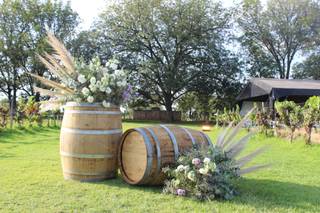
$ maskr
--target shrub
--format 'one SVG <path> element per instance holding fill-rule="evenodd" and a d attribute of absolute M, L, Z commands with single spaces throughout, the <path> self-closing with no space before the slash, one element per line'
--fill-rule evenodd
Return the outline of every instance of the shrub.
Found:
<path fill-rule="evenodd" d="M 271 118 L 271 114 L 263 105 L 260 111 L 259 109 L 256 113 L 254 118 L 256 123 L 259 127 L 260 132 L 266 134 L 264 135 L 268 136 L 268 130 L 271 129 L 271 125 L 270 121 L 272 120 Z"/>
<path fill-rule="evenodd" d="M 34 97 L 29 97 L 27 103 L 25 104 L 24 111 L 26 117 L 29 123 L 29 126 L 32 126 L 34 122 L 37 122 L 40 127 L 42 124 L 42 120 L 40 114 L 40 104 L 37 102 L 36 102 Z"/>
<path fill-rule="evenodd" d="M 216 114 L 216 122 L 217 126 L 219 124 L 223 126 L 225 126 L 229 123 L 237 124 L 241 121 L 240 108 L 237 104 L 235 109 L 230 109 L 224 108 L 223 112 L 221 114 L 218 110 Z"/>
<path fill-rule="evenodd" d="M 312 96 L 314 97 L 310 97 L 306 102 L 303 108 L 303 114 L 304 118 L 303 125 L 305 129 L 308 136 L 306 140 L 306 144 L 311 144 L 311 139 L 312 129 L 320 120 L 320 97 L 316 96 Z"/>
<path fill-rule="evenodd" d="M 7 105 L 3 104 L 1 104 L 0 107 L 0 124 L 2 128 L 5 128 L 7 124 L 7 120 L 9 116 L 9 107 Z"/>
<path fill-rule="evenodd" d="M 25 106 L 26 108 L 25 104 L 26 104 L 24 99 L 21 97 L 19 97 L 17 103 L 17 110 L 15 116 L 15 120 L 18 124 L 18 125 L 20 129 L 23 125 L 23 121 L 25 118 Z"/>
<path fill-rule="evenodd" d="M 278 102 L 278 100 L 275 104 L 275 108 L 278 113 L 280 117 L 280 121 L 284 123 L 291 131 L 290 141 L 292 143 L 295 130 L 301 125 L 303 121 L 303 117 L 302 108 L 298 105 L 292 101 L 288 101 Z"/>

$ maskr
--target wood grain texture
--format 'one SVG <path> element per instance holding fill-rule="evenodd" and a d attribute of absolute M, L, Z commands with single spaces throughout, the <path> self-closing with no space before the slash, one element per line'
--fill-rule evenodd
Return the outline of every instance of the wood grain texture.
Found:
<path fill-rule="evenodd" d="M 176 162 L 177 158 L 180 154 L 189 150 L 194 146 L 207 146 L 211 144 L 210 140 L 204 133 L 194 130 L 171 125 L 160 125 L 156 126 L 153 126 L 141 128 L 129 129 L 123 135 L 121 139 L 118 156 L 120 169 L 123 179 L 128 183 L 134 185 L 162 185 L 165 177 L 162 171 L 162 168 Z"/>
<path fill-rule="evenodd" d="M 117 169 L 117 153 L 122 131 L 121 116 L 120 109 L 115 107 L 109 108 L 105 108 L 99 105 L 95 105 L 85 104 L 84 106 L 67 104 L 65 107 L 65 111 L 61 129 L 60 140 L 60 152 L 63 172 L 65 179 L 69 179 L 83 181 L 98 181 L 115 177 Z"/>

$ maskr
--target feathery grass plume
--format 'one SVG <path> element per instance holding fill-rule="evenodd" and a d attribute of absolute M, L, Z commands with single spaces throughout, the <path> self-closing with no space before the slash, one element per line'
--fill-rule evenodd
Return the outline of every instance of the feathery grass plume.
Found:
<path fill-rule="evenodd" d="M 38 59 L 45 65 L 49 72 L 50 72 L 54 75 L 62 79 L 69 77 L 67 74 L 53 58 L 52 59 L 47 56 L 51 56 L 45 52 L 46 58 L 42 57 L 41 55 L 37 54 Z"/>
<path fill-rule="evenodd" d="M 260 169 L 266 168 L 270 167 L 270 164 L 264 164 L 262 165 L 258 165 L 247 168 L 241 169 L 240 170 L 238 173 L 240 176 L 242 175 L 256 171 Z"/>
<path fill-rule="evenodd" d="M 234 143 L 227 148 L 228 154 L 228 155 L 230 158 L 234 158 L 236 156 L 244 149 L 247 144 L 247 141 L 248 143 L 250 137 L 255 133 L 252 132 L 248 134 L 243 137 L 238 141 L 236 142 L 238 143 Z"/>
<path fill-rule="evenodd" d="M 66 68 L 66 71 L 71 75 L 77 74 L 76 73 L 75 68 L 74 61 L 72 57 L 66 48 L 52 33 L 48 31 L 47 34 L 47 41 L 52 47 L 55 51 L 57 55 L 63 64 Z"/>
<path fill-rule="evenodd" d="M 47 111 L 58 110 L 64 105 L 64 101 L 54 100 L 51 99 L 46 101 L 42 101 L 38 102 L 40 103 L 40 111 L 45 112 Z"/>
<path fill-rule="evenodd" d="M 255 109 L 255 108 L 251 109 L 238 124 L 235 128 L 231 128 L 232 125 L 230 124 L 227 129 L 226 129 L 218 136 L 218 140 L 217 141 L 216 146 L 223 150 L 229 158 L 231 158 L 235 160 L 235 166 L 239 167 L 240 169 L 238 173 L 240 175 L 246 174 L 250 172 L 253 172 L 259 169 L 265 168 L 271 165 L 268 164 L 260 165 L 258 165 L 246 168 L 244 168 L 245 165 L 250 162 L 258 155 L 262 153 L 266 150 L 266 147 L 262 147 L 243 157 L 237 160 L 237 156 L 244 150 L 250 138 L 254 133 L 252 132 L 246 135 L 240 139 L 235 139 L 236 135 L 240 132 L 241 128 L 246 120 Z"/>
<path fill-rule="evenodd" d="M 225 137 L 228 132 L 232 126 L 233 124 L 233 122 L 232 122 L 227 126 L 229 127 L 225 128 L 223 132 L 218 135 L 218 137 L 216 145 L 220 147 L 222 147 Z"/>
<path fill-rule="evenodd" d="M 49 90 L 41 88 L 35 86 L 33 87 L 35 92 L 39 92 L 42 95 L 50 96 L 61 97 L 66 97 L 66 94 L 61 93 L 61 92 Z"/>
<path fill-rule="evenodd" d="M 66 95 L 70 95 L 74 94 L 74 91 L 73 90 L 58 83 L 44 78 L 38 75 L 30 73 L 27 73 L 37 79 L 44 84 L 57 90 L 64 94 L 65 93 Z"/>
<path fill-rule="evenodd" d="M 227 134 L 223 138 L 221 145 L 222 148 L 224 148 L 229 144 L 232 142 L 233 142 L 234 138 L 238 133 L 242 127 L 243 125 L 250 115 L 255 109 L 254 107 L 253 109 L 251 109 L 237 125 L 233 128 L 229 127 L 227 130 Z"/>
<path fill-rule="evenodd" d="M 257 149 L 249 154 L 240 158 L 241 159 L 236 160 L 236 165 L 241 168 L 246 165 L 246 164 L 250 162 L 258 155 L 264 152 L 268 149 L 268 146 L 265 146 L 261 147 Z"/>

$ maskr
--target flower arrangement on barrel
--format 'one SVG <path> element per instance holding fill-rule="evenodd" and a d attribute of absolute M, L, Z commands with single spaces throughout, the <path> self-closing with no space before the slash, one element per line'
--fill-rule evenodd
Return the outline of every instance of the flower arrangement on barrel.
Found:
<path fill-rule="evenodd" d="M 101 65 L 99 58 L 93 58 L 88 65 L 81 60 L 74 60 L 63 44 L 52 34 L 48 31 L 48 42 L 54 50 L 54 54 L 43 53 L 43 56 L 38 55 L 38 57 L 41 61 L 54 76 L 58 78 L 58 82 L 51 80 L 35 74 L 29 73 L 34 77 L 46 85 L 54 89 L 54 91 L 37 87 L 34 87 L 35 91 L 43 95 L 52 96 L 50 103 L 59 102 L 65 102 L 69 101 L 95 103 L 96 102 L 102 103 L 103 107 L 108 107 L 111 105 L 118 105 L 127 100 L 131 91 L 131 87 L 127 83 L 125 73 L 123 69 L 119 69 L 119 63 L 116 59 L 112 59 L 107 62 L 105 66 Z"/>

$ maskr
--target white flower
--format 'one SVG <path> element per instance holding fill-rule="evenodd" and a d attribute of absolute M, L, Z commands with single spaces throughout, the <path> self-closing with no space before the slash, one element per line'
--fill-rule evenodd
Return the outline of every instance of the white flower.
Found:
<path fill-rule="evenodd" d="M 114 70 L 117 69 L 118 65 L 116 63 L 112 63 L 108 66 L 110 66 L 110 68 Z"/>
<path fill-rule="evenodd" d="M 209 164 L 211 161 L 211 159 L 206 157 L 206 159 L 205 157 L 203 161 L 205 164 Z"/>
<path fill-rule="evenodd" d="M 80 74 L 77 79 L 79 79 L 77 80 L 81 83 L 85 83 L 86 81 L 86 79 L 84 75 Z"/>
<path fill-rule="evenodd" d="M 105 92 L 106 89 L 104 85 L 100 85 L 99 89 L 101 92 Z"/>
<path fill-rule="evenodd" d="M 93 103 L 94 101 L 94 97 L 90 96 L 87 98 L 87 100 L 89 103 Z"/>
<path fill-rule="evenodd" d="M 117 76 L 124 76 L 125 73 L 124 73 L 123 69 L 118 70 L 120 69 L 118 69 L 114 71 L 114 74 Z"/>
<path fill-rule="evenodd" d="M 176 170 L 178 171 L 176 172 L 180 172 L 184 171 L 184 168 L 186 168 L 182 165 L 179 165 Z"/>
<path fill-rule="evenodd" d="M 103 74 L 103 75 L 107 75 L 108 73 L 108 68 L 107 67 L 103 67 L 101 70 Z"/>
<path fill-rule="evenodd" d="M 192 159 L 192 164 L 196 165 L 196 166 L 200 165 L 201 161 L 199 158 L 196 158 Z"/>
<path fill-rule="evenodd" d="M 184 169 L 187 173 L 190 169 L 190 166 L 188 165 L 187 164 L 184 168 Z"/>
<path fill-rule="evenodd" d="M 86 87 L 85 86 L 82 90 L 82 94 L 86 96 L 88 96 L 90 94 L 90 90 Z"/>
<path fill-rule="evenodd" d="M 109 87 L 108 86 L 105 90 L 106 93 L 109 94 L 112 92 L 111 88 Z"/>
<path fill-rule="evenodd" d="M 110 103 L 109 103 L 104 100 L 102 103 L 103 106 L 107 108 L 110 107 Z"/>
<path fill-rule="evenodd" d="M 90 84 L 95 85 L 96 83 L 96 78 L 95 77 L 91 77 L 90 80 Z"/>
<path fill-rule="evenodd" d="M 101 82 L 104 84 L 108 83 L 108 78 L 109 77 L 105 76 L 101 78 Z"/>
<path fill-rule="evenodd" d="M 123 82 L 119 81 L 115 84 L 119 87 L 122 87 L 122 83 Z"/>
<path fill-rule="evenodd" d="M 199 174 L 200 173 L 204 175 L 207 175 L 208 171 L 208 169 L 206 168 L 200 168 L 199 170 Z"/>
<path fill-rule="evenodd" d="M 95 92 L 97 90 L 97 86 L 96 85 L 90 84 L 89 87 L 92 92 Z"/>
<path fill-rule="evenodd" d="M 126 84 L 127 83 L 126 80 L 122 79 L 124 80 L 117 82 L 117 86 L 122 87 L 124 87 Z"/>

